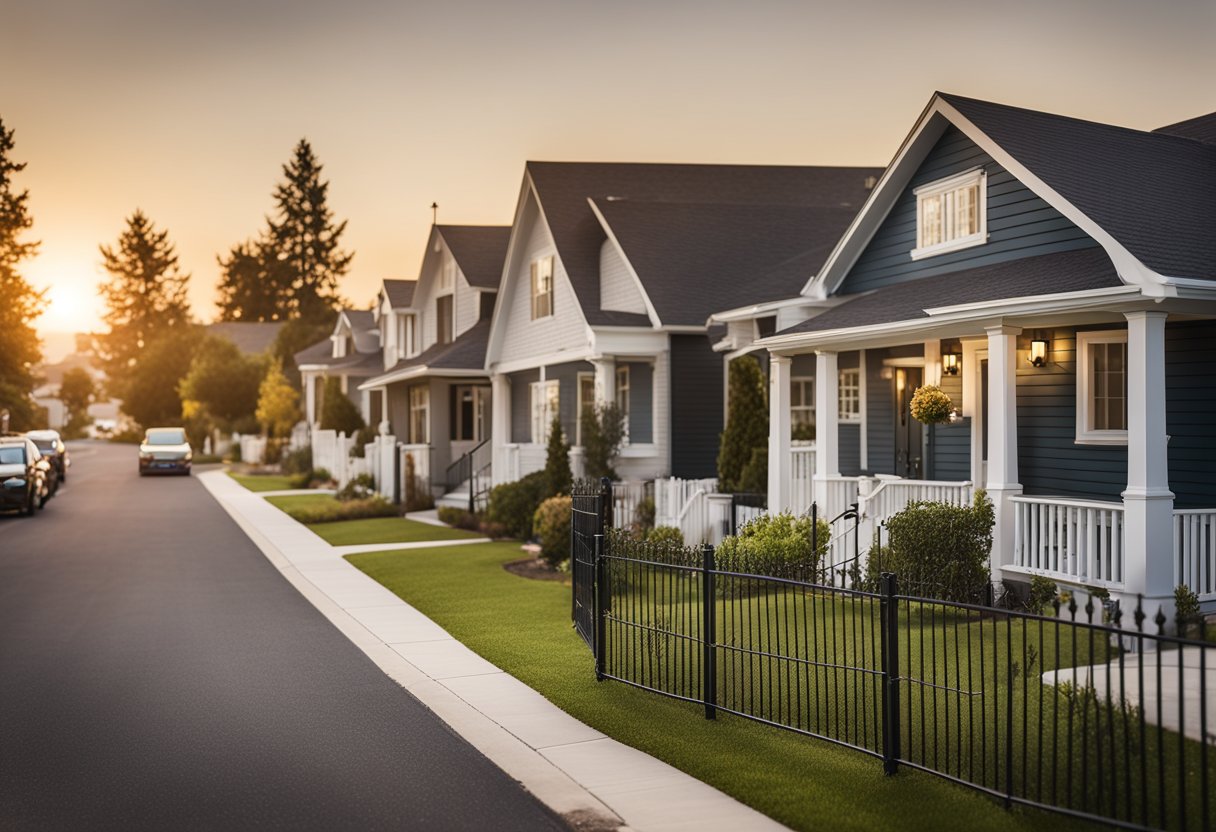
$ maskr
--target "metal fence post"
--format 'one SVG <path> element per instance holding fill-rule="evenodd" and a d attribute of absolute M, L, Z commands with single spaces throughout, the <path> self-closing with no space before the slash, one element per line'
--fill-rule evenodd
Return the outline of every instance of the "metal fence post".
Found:
<path fill-rule="evenodd" d="M 716 669 L 716 650 L 715 561 L 713 545 L 705 544 L 702 548 L 702 610 L 703 614 L 702 631 L 703 654 L 702 661 L 702 687 L 706 719 L 715 719 L 717 700 Z"/>
<path fill-rule="evenodd" d="M 891 775 L 897 771 L 900 754 L 898 638 L 898 623 L 897 576 L 892 573 L 882 573 L 880 580 L 881 658 L 883 683 L 882 694 L 883 720 L 883 750 L 884 774 Z"/>
<path fill-rule="evenodd" d="M 601 486 L 601 501 L 598 533 L 602 535 L 606 534 L 606 530 L 613 527 L 613 490 L 611 480 L 607 477 L 603 477 L 600 482 Z"/>
<path fill-rule="evenodd" d="M 606 616 L 610 601 L 608 566 L 605 550 L 605 536 L 599 533 L 595 537 L 595 583 L 594 588 L 595 608 L 593 640 L 594 644 L 595 673 L 597 682 L 605 680 L 607 632 Z"/>
<path fill-rule="evenodd" d="M 475 495 L 475 487 L 473 473 L 473 464 L 472 453 L 470 452 L 465 455 L 467 460 L 468 488 L 469 495 L 468 510 L 470 515 L 476 514 Z"/>

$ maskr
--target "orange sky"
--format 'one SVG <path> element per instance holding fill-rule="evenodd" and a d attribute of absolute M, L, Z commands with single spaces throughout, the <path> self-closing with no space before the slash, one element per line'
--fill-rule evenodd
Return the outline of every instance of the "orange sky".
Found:
<path fill-rule="evenodd" d="M 97 327 L 98 243 L 112 243 L 136 206 L 169 231 L 191 280 L 195 314 L 207 321 L 214 315 L 215 256 L 260 229 L 282 166 L 298 138 L 308 136 L 325 167 L 333 210 L 350 221 L 345 243 L 357 253 L 343 292 L 363 306 L 384 276 L 414 277 L 428 231 L 431 201 L 439 201 L 441 223 L 509 223 L 525 159 L 812 164 L 885 164 L 935 89 L 1146 129 L 1216 109 L 1216 2 L 1106 0 L 1004 3 L 927 0 L 921 3 L 647 0 L 405 3 L 296 0 L 217 0 L 195 4 L 148 0 L 43 0 L 7 9 L 0 118 L 16 131 L 16 158 L 30 163 L 16 184 L 29 189 L 41 254 L 24 271 L 53 301 L 39 325 L 43 331 Z"/>

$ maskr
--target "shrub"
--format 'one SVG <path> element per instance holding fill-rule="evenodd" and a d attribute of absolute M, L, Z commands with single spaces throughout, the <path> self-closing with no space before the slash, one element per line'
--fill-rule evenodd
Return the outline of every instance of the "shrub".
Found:
<path fill-rule="evenodd" d="M 434 507 L 434 497 L 425 479 L 417 474 L 416 462 L 413 453 L 406 453 L 404 459 L 404 512 L 409 512 L 429 510 Z"/>
<path fill-rule="evenodd" d="M 366 425 L 358 430 L 355 436 L 355 440 L 350 449 L 350 456 L 356 458 L 363 458 L 365 455 L 365 446 L 373 441 L 378 434 L 375 426 L 371 425 Z"/>
<path fill-rule="evenodd" d="M 375 494 L 375 485 L 374 478 L 368 474 L 359 474 L 347 482 L 335 495 L 336 499 L 345 502 L 356 500 L 365 499 Z"/>
<path fill-rule="evenodd" d="M 322 429 L 332 429 L 350 436 L 364 427 L 364 422 L 357 408 L 347 395 L 342 392 L 340 381 L 336 376 L 330 376 L 325 379 L 320 417 L 320 425 Z"/>
<path fill-rule="evenodd" d="M 792 426 L 791 433 L 791 439 L 794 441 L 814 441 L 816 438 L 816 428 L 814 424 L 805 422 L 801 422 Z"/>
<path fill-rule="evenodd" d="M 635 526 L 644 533 L 649 530 L 654 528 L 656 515 L 656 507 L 654 497 L 648 496 L 641 499 L 637 504 L 635 510 Z"/>
<path fill-rule="evenodd" d="M 570 557 L 571 522 L 572 499 L 568 496 L 560 495 L 546 498 L 536 510 L 533 519 L 533 526 L 541 547 L 540 556 L 553 567 Z"/>
<path fill-rule="evenodd" d="M 830 527 L 826 520 L 818 520 L 817 547 L 813 542 L 813 527 L 811 518 L 807 516 L 796 517 L 787 512 L 777 514 L 764 514 L 741 528 L 735 536 L 725 538 L 716 551 L 716 566 L 725 571 L 816 581 L 823 580 L 820 565 L 827 550 L 830 533 Z"/>
<path fill-rule="evenodd" d="M 1175 606 L 1175 617 L 1179 635 L 1185 637 L 1190 635 L 1194 626 L 1200 619 L 1200 606 L 1198 597 L 1187 585 L 1177 585 L 1174 592 Z"/>
<path fill-rule="evenodd" d="M 312 470 L 311 474 L 313 482 L 327 483 L 332 482 L 333 478 L 330 472 L 324 468 L 317 468 Z"/>
<path fill-rule="evenodd" d="M 312 473 L 313 463 L 311 445 L 288 452 L 284 455 L 282 461 L 282 472 L 287 475 Z M 234 447 L 239 455 L 239 442 Z"/>
<path fill-rule="evenodd" d="M 572 476 L 569 458 L 570 444 L 565 440 L 559 415 L 555 413 L 550 426 L 545 469 L 545 490 L 549 495 L 569 494 L 571 490 Z"/>
<path fill-rule="evenodd" d="M 440 506 L 437 511 L 439 520 L 452 527 L 471 531 L 480 531 L 483 524 L 479 516 L 466 510 L 449 506 Z"/>
<path fill-rule="evenodd" d="M 728 397 L 729 403 L 726 426 L 721 438 L 717 464 L 720 490 L 724 493 L 739 491 L 744 468 L 752 461 L 756 448 L 767 448 L 769 423 L 764 374 L 754 356 L 742 356 L 729 363 Z"/>
<path fill-rule="evenodd" d="M 680 529 L 672 526 L 662 526 L 651 529 L 644 539 L 647 543 L 664 546 L 674 546 L 683 547 L 685 544 L 683 534 Z"/>
<path fill-rule="evenodd" d="M 1025 606 L 1028 611 L 1034 614 L 1041 615 L 1049 608 L 1057 593 L 1057 586 L 1055 582 L 1048 578 L 1040 576 L 1032 576 L 1031 583 Z"/>
<path fill-rule="evenodd" d="M 740 474 L 738 485 L 740 490 L 745 493 L 762 494 L 767 494 L 768 466 L 767 447 L 758 447 L 753 449 L 751 458 Z"/>
<path fill-rule="evenodd" d="M 490 493 L 486 516 L 489 522 L 500 524 L 509 536 L 521 539 L 530 539 L 533 532 L 533 517 L 541 502 L 549 495 L 545 493 L 545 476 L 542 470 L 527 475 L 519 480 L 494 487 Z"/>
<path fill-rule="evenodd" d="M 342 502 L 337 500 L 314 508 L 292 508 L 287 510 L 288 514 L 301 523 L 312 524 L 347 520 L 397 516 L 397 510 L 391 503 L 378 496 Z"/>
<path fill-rule="evenodd" d="M 939 502 L 914 502 L 887 520 L 889 546 L 874 552 L 867 565 L 867 581 L 875 586 L 880 572 L 897 573 L 901 592 L 967 603 L 983 599 L 989 579 L 988 559 L 991 548 L 994 515 L 992 503 L 982 490 L 977 492 L 971 507 Z"/>
<path fill-rule="evenodd" d="M 594 407 L 586 406 L 580 416 L 582 440 L 585 453 L 585 477 L 595 480 L 605 477 L 616 479 L 614 465 L 625 437 L 625 425 L 626 415 L 616 403 L 608 402 Z"/>

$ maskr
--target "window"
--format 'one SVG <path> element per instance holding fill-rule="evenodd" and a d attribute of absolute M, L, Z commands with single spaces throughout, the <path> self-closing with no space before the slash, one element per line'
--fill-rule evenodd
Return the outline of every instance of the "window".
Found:
<path fill-rule="evenodd" d="M 986 239 L 986 173 L 982 168 L 913 189 L 917 199 L 917 246 L 911 253 L 913 260 L 984 243 Z"/>
<path fill-rule="evenodd" d="M 582 414 L 587 410 L 595 406 L 595 377 L 593 373 L 580 373 L 578 377 L 577 398 L 577 410 L 579 417 L 576 423 L 576 445 L 582 447 Z"/>
<path fill-rule="evenodd" d="M 630 398 L 630 375 L 628 365 L 616 367 L 615 377 L 616 381 L 615 401 L 624 416 L 624 432 L 625 442 L 628 442 L 629 432 Z"/>
<path fill-rule="evenodd" d="M 410 388 L 409 395 L 409 411 L 410 441 L 414 444 L 430 444 L 429 419 L 429 388 L 422 386 L 415 386 Z"/>
<path fill-rule="evenodd" d="M 438 344 L 449 344 L 453 339 L 453 332 L 454 328 L 453 311 L 454 306 L 452 294 L 436 298 L 436 340 Z"/>
<path fill-rule="evenodd" d="M 843 423 L 856 423 L 861 421 L 860 373 L 858 369 L 839 370 L 838 383 L 838 420 Z"/>
<path fill-rule="evenodd" d="M 452 439 L 458 441 L 465 440 L 480 441 L 488 435 L 486 429 L 488 424 L 487 411 L 490 394 L 489 388 L 472 386 L 460 386 L 453 389 L 454 408 L 451 421 L 452 427 Z"/>
<path fill-rule="evenodd" d="M 796 440 L 812 439 L 814 435 L 815 418 L 814 407 L 815 400 L 814 381 L 813 377 L 793 377 L 791 381 L 791 427 L 792 437 Z"/>
<path fill-rule="evenodd" d="M 1127 330 L 1077 333 L 1077 442 L 1087 444 L 1126 444 L 1127 438 Z"/>
<path fill-rule="evenodd" d="M 444 263 L 440 273 L 439 282 L 439 291 L 450 291 L 454 287 L 456 266 L 455 261 L 449 258 Z"/>
<path fill-rule="evenodd" d="M 534 444 L 547 444 L 549 426 L 555 414 L 559 413 L 560 395 L 560 386 L 556 379 L 546 381 L 534 382 L 530 385 L 531 395 L 531 411 L 532 415 L 531 440 Z"/>
<path fill-rule="evenodd" d="M 554 260 L 553 256 L 546 256 L 533 261 L 531 265 L 531 316 L 533 320 L 553 315 L 553 268 Z"/>

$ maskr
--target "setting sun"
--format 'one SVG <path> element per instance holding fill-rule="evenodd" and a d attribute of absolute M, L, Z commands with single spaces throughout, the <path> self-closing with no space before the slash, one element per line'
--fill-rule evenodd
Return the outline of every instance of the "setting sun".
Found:
<path fill-rule="evenodd" d="M 32 261 L 26 269 L 31 283 L 45 292 L 45 305 L 36 325 L 40 332 L 82 332 L 94 330 L 99 326 L 102 304 L 96 293 L 95 265 L 87 261 L 83 263 L 73 262 L 67 259 L 55 259 L 39 256 Z"/>

